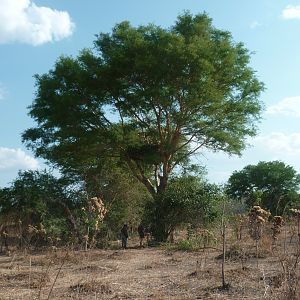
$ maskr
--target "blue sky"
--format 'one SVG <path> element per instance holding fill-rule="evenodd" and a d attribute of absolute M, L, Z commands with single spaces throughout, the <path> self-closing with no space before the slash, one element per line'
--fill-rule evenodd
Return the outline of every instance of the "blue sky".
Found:
<path fill-rule="evenodd" d="M 0 172 L 0 187 L 5 186 L 17 176 L 18 170 L 43 168 L 43 163 L 35 158 L 21 143 L 21 133 L 34 124 L 27 114 L 27 107 L 33 102 L 35 89 L 33 75 L 48 72 L 60 55 L 71 55 L 76 56 L 81 49 L 91 47 L 96 34 L 110 31 L 115 24 L 127 19 L 134 25 L 153 23 L 166 28 L 173 25 L 177 16 L 185 10 L 195 13 L 207 12 L 216 28 L 230 31 L 236 43 L 242 41 L 252 53 L 251 67 L 257 71 L 257 77 L 266 84 L 266 91 L 260 96 L 265 105 L 265 109 L 258 136 L 248 141 L 252 146 L 245 151 L 242 157 L 229 157 L 221 153 L 213 154 L 204 151 L 196 157 L 196 161 L 207 166 L 209 180 L 220 183 L 226 181 L 234 170 L 239 170 L 249 164 L 255 164 L 260 161 L 280 160 L 292 166 L 300 172 L 300 49 L 300 1 L 268 0 L 154 0 L 149 1 L 125 0 L 85 0 L 47 0 L 0 0 Z"/>

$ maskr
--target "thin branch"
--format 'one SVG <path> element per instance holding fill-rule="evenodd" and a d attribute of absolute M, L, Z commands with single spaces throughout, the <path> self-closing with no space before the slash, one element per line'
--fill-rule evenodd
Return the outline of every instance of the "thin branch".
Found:
<path fill-rule="evenodd" d="M 150 181 L 144 174 L 143 170 L 141 168 L 138 164 L 136 164 L 140 172 L 140 174 L 138 174 L 130 158 L 127 158 L 126 161 L 128 166 L 132 172 L 135 177 L 142 183 L 143 183 L 152 196 L 155 197 L 156 193 L 156 191 L 153 185 Z"/>
<path fill-rule="evenodd" d="M 50 299 L 50 295 L 51 295 L 53 289 L 58 277 L 63 266 L 67 257 L 68 253 L 68 250 L 63 258 L 62 262 L 59 269 L 57 273 L 54 281 L 49 292 L 47 299 L 48 300 Z"/>
<path fill-rule="evenodd" d="M 49 263 L 46 270 L 43 277 L 42 275 L 40 278 L 39 286 L 38 299 L 40 300 L 41 298 L 41 294 L 43 282 L 48 274 L 48 272 L 51 266 L 52 261 L 51 260 L 50 258 Z"/>
<path fill-rule="evenodd" d="M 162 128 L 161 123 L 161 117 L 162 109 L 158 104 L 158 113 L 154 104 L 152 104 L 152 108 L 156 117 L 157 126 L 159 134 L 160 140 L 162 142 L 164 137 L 163 136 Z M 151 103 L 153 103 L 152 101 Z"/>
<path fill-rule="evenodd" d="M 202 147 L 206 144 L 207 144 L 208 140 L 208 138 L 206 138 L 202 143 L 192 150 L 185 154 L 181 156 L 180 157 L 180 158 L 176 160 L 170 168 L 172 169 L 170 170 L 173 170 L 175 166 L 179 164 L 184 158 L 188 157 L 193 154 Z"/>
<path fill-rule="evenodd" d="M 134 117 L 136 117 L 136 119 L 146 127 L 149 129 L 152 126 L 148 125 L 151 124 L 151 120 L 150 120 L 145 116 L 146 121 L 140 117 L 136 111 L 135 110 L 130 110 L 132 114 L 133 112 Z"/>
<path fill-rule="evenodd" d="M 174 150 L 174 153 L 178 151 L 186 146 L 192 141 L 196 134 L 194 134 L 187 140 L 189 141 L 187 141 L 183 144 L 178 147 L 178 148 Z"/>

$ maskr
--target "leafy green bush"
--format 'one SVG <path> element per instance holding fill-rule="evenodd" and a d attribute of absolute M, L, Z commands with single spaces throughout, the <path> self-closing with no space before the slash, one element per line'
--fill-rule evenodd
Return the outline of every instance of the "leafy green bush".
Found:
<path fill-rule="evenodd" d="M 167 249 L 170 250 L 187 251 L 193 251 L 197 250 L 198 246 L 194 241 L 190 240 L 182 240 L 177 243 L 170 244 L 167 244 Z"/>
<path fill-rule="evenodd" d="M 145 218 L 151 226 L 152 235 L 153 234 L 157 241 L 166 241 L 171 233 L 179 226 L 183 224 L 189 223 L 196 227 L 201 225 L 204 226 L 210 223 L 217 218 L 220 213 L 220 205 L 219 204 L 222 198 L 222 193 L 219 187 L 215 185 L 206 182 L 197 177 L 191 176 L 182 176 L 171 180 L 166 192 L 162 195 L 149 202 L 146 210 L 146 214 Z"/>

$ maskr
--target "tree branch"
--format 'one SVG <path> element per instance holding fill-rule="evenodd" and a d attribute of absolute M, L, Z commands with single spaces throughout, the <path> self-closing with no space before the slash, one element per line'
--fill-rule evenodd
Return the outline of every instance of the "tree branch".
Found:
<path fill-rule="evenodd" d="M 202 147 L 206 144 L 208 143 L 208 138 L 206 138 L 205 140 L 192 150 L 183 155 L 178 158 L 170 168 L 172 169 L 170 170 L 173 170 L 175 166 L 179 164 L 179 162 L 183 160 L 185 158 L 193 154 Z"/>
<path fill-rule="evenodd" d="M 138 174 L 130 158 L 126 158 L 126 161 L 128 166 L 132 172 L 135 177 L 144 185 L 152 196 L 154 199 L 156 195 L 156 191 L 153 185 L 150 181 L 144 174 L 143 170 L 141 168 L 138 164 L 136 164 L 140 172 L 140 174 Z"/>

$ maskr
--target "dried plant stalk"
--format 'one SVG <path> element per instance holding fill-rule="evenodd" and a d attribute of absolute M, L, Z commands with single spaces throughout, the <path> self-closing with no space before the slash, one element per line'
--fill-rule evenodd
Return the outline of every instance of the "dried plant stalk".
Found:
<path fill-rule="evenodd" d="M 278 237 L 282 230 L 282 227 L 284 223 L 283 217 L 279 216 L 274 216 L 273 221 L 273 225 L 271 229 L 272 231 L 273 246 L 275 246 L 276 240 L 277 242 Z"/>
<path fill-rule="evenodd" d="M 250 211 L 248 216 L 249 218 L 249 233 L 251 238 L 255 241 L 256 246 L 256 250 L 257 268 L 258 266 L 258 252 L 259 240 L 261 239 L 263 231 L 264 226 L 270 215 L 270 213 L 259 206 L 253 206 L 253 207 Z"/>

